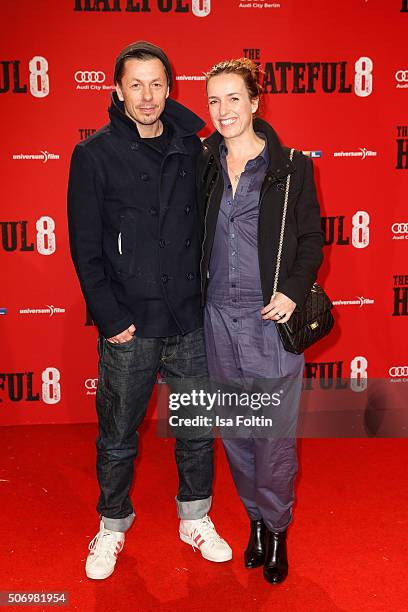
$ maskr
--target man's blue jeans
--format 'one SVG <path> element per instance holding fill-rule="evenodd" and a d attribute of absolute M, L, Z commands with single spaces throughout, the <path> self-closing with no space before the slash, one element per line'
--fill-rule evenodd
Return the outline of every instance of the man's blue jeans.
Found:
<path fill-rule="evenodd" d="M 143 421 L 158 372 L 171 388 L 172 380 L 179 382 L 185 378 L 196 381 L 196 385 L 205 384 L 208 374 L 203 331 L 201 328 L 185 335 L 157 338 L 134 337 L 128 342 L 117 344 L 110 343 L 101 335 L 98 340 L 99 362 L 99 377 L 96 397 L 99 431 L 97 442 L 97 472 L 100 489 L 100 495 L 97 507 L 106 528 L 116 531 L 126 531 L 133 522 L 135 514 L 129 495 L 134 473 L 134 462 L 138 448 L 138 428 Z M 206 515 L 211 505 L 213 476 L 213 437 L 192 440 L 176 439 L 175 454 L 179 477 L 179 486 L 176 502 L 179 517 L 183 519 L 199 519 Z"/>

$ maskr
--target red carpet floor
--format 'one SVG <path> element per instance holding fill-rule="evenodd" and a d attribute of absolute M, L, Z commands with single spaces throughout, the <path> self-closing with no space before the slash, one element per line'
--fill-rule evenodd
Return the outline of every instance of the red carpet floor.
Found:
<path fill-rule="evenodd" d="M 127 612 L 143 610 L 252 611 L 408 611 L 408 478 L 408 440 L 300 440 L 299 447 L 301 469 L 297 487 L 298 501 L 289 537 L 290 575 L 281 586 L 269 586 L 263 579 L 261 570 L 246 571 L 242 565 L 242 553 L 247 537 L 247 520 L 234 489 L 221 445 L 217 447 L 215 497 L 211 515 L 219 531 L 233 548 L 234 558 L 230 563 L 214 564 L 203 560 L 200 554 L 179 541 L 174 502 L 177 478 L 173 455 L 173 441 L 156 438 L 154 422 L 145 422 L 142 433 L 141 456 L 138 460 L 133 497 L 138 516 L 130 532 L 113 576 L 106 581 L 94 582 L 85 578 L 84 567 L 88 544 L 97 531 L 98 519 L 94 508 L 97 496 L 94 451 L 95 425 L 6 427 L 1 429 L 0 491 L 1 495 L 1 591 L 68 591 L 70 599 L 68 610 Z"/>

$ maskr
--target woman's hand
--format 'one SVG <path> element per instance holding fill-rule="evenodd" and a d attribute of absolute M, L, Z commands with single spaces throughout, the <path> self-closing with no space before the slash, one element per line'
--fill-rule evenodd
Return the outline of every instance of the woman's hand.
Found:
<path fill-rule="evenodd" d="M 290 318 L 292 313 L 296 307 L 296 303 L 284 294 L 280 292 L 276 292 L 275 297 L 271 298 L 270 302 L 261 310 L 262 319 L 269 320 L 267 319 L 274 320 L 280 323 L 286 323 Z"/>

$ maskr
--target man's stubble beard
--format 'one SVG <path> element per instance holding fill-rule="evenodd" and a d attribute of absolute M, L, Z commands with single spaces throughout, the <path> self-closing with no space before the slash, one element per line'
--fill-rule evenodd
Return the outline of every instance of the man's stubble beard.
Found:
<path fill-rule="evenodd" d="M 141 124 L 144 125 L 152 125 L 158 122 L 160 118 L 160 115 L 157 116 L 157 117 L 153 119 L 147 118 L 144 120 L 137 120 L 135 119 L 136 122 Z"/>
<path fill-rule="evenodd" d="M 132 115 L 129 111 L 125 105 L 125 113 L 130 119 L 136 123 L 140 123 L 142 125 L 152 125 L 157 122 L 160 118 L 161 115 L 164 110 L 164 108 L 154 117 L 144 117 L 143 113 L 140 114 L 140 117 L 136 117 Z"/>

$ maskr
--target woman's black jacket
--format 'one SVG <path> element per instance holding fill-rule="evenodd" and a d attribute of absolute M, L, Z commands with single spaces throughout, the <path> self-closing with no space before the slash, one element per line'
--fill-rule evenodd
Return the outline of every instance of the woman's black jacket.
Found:
<path fill-rule="evenodd" d="M 291 178 L 285 229 L 277 291 L 281 292 L 293 300 L 298 307 L 302 306 L 314 282 L 323 259 L 322 247 L 323 241 L 319 204 L 317 200 L 312 161 L 299 151 L 295 151 L 292 163 L 289 158 L 289 149 L 281 145 L 273 128 L 263 120 L 256 118 L 254 122 L 255 132 L 263 132 L 267 138 L 270 162 L 262 185 L 259 204 L 260 208 L 258 227 L 258 253 L 261 283 L 264 301 L 264 305 L 268 304 L 272 296 L 284 200 L 286 177 L 290 172 Z M 204 232 L 202 245 L 201 276 L 203 303 L 205 302 L 208 279 L 208 271 L 218 215 L 224 187 L 223 176 L 220 160 L 219 147 L 222 138 L 219 132 L 215 132 L 204 141 L 204 150 L 199 161 L 197 177 L 200 209 Z"/>

